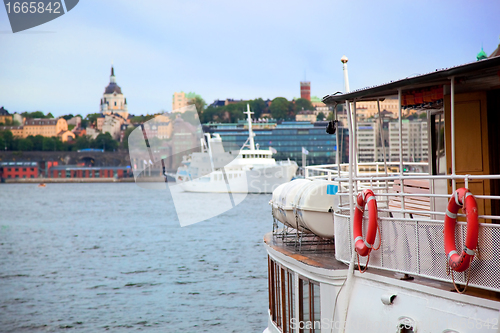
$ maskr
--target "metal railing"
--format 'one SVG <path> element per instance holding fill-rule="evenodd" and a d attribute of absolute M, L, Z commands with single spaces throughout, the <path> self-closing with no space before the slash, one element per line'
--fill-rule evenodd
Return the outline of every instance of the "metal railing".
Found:
<path fill-rule="evenodd" d="M 450 193 L 435 193 L 432 183 L 438 181 L 460 180 L 468 187 L 470 181 L 500 179 L 500 175 L 435 175 L 408 173 L 384 175 L 359 172 L 357 176 L 353 176 L 353 192 L 355 196 L 363 189 L 368 188 L 372 189 L 377 199 L 380 231 L 377 235 L 375 243 L 382 242 L 379 251 L 372 251 L 369 260 L 369 267 L 371 267 L 448 282 L 453 282 L 444 248 L 444 218 Z M 470 268 L 470 272 L 454 273 L 455 283 L 465 284 L 469 277 L 469 286 L 500 292 L 500 261 L 497 256 L 500 251 L 500 223 L 500 216 L 489 214 L 480 214 L 479 240 L 478 249 Z M 315 178 L 327 179 L 338 184 L 340 200 L 334 212 L 334 218 L 336 259 L 349 264 L 353 251 L 351 211 L 349 204 L 348 168 L 346 175 L 341 171 L 339 178 L 337 169 L 326 166 L 308 168 L 308 172 Z M 460 254 L 465 240 L 467 229 L 467 222 L 458 222 L 455 235 L 457 250 Z M 424 193 L 425 189 L 414 192 L 410 186 L 404 185 L 412 180 L 426 181 L 430 184 L 428 193 Z M 473 194 L 476 199 L 498 201 L 499 195 Z M 433 204 L 437 200 L 446 203 L 441 211 Z M 360 258 L 361 265 L 366 264 L 366 258 Z M 414 201 L 420 201 L 419 207 L 415 208 Z M 464 220 L 465 214 L 457 214 Z M 369 223 L 364 221 L 364 228 Z M 430 202 L 427 208 L 425 202 Z M 496 223 L 483 223 L 492 221 Z"/>

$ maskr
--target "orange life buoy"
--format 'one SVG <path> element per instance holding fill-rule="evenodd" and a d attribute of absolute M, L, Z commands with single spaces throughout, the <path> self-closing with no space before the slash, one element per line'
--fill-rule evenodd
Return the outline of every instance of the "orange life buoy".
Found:
<path fill-rule="evenodd" d="M 474 256 L 478 241 L 478 227 L 479 229 L 477 203 L 471 192 L 466 188 L 460 188 L 453 193 L 448 204 L 444 224 L 444 239 L 445 251 L 450 266 L 454 271 L 461 272 L 465 271 L 470 265 Z M 459 255 L 456 249 L 455 238 L 455 230 L 457 214 L 460 207 L 466 215 L 467 223 L 467 232 L 465 244 L 462 253 Z"/>
<path fill-rule="evenodd" d="M 377 205 L 375 195 L 372 190 L 367 189 L 358 194 L 354 216 L 353 233 L 356 252 L 361 256 L 367 256 L 371 251 L 375 241 L 378 224 L 377 209 Z M 362 232 L 362 223 L 365 204 L 368 204 L 369 216 L 369 222 L 367 231 L 366 240 L 363 239 Z"/>

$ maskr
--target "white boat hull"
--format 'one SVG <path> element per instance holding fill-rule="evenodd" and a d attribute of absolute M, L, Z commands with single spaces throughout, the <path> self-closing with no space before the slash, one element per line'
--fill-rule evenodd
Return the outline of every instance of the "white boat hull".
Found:
<path fill-rule="evenodd" d="M 295 174 L 298 166 L 294 163 L 288 163 L 279 165 L 263 167 L 245 171 L 239 170 L 225 169 L 224 172 L 220 171 L 215 171 L 207 175 L 187 181 L 181 182 L 178 184 L 184 191 L 189 192 L 231 193 L 272 193 L 278 186 L 291 180 Z"/>

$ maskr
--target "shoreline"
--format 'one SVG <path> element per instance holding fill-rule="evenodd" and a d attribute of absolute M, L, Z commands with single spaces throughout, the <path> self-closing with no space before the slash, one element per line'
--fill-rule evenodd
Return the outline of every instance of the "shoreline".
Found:
<path fill-rule="evenodd" d="M 4 182 L 0 184 L 24 184 L 57 183 L 131 183 L 135 182 L 133 177 L 129 178 L 114 178 L 109 178 L 24 178 L 8 179 L 4 179 Z"/>

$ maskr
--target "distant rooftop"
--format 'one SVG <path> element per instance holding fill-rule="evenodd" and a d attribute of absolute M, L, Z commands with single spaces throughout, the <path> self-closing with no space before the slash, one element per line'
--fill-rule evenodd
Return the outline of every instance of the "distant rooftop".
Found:
<path fill-rule="evenodd" d="M 9 112 L 2 106 L 0 109 L 0 116 L 10 115 L 9 114 Z"/>

